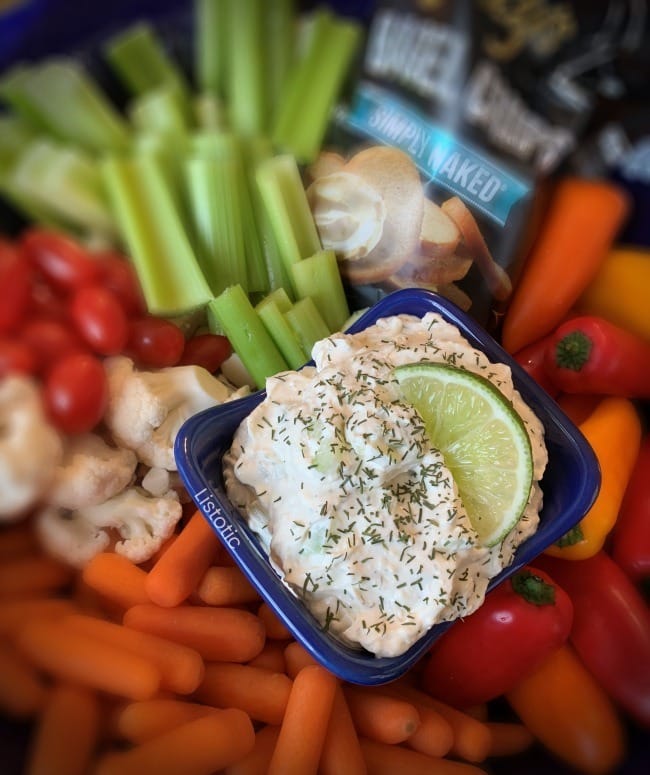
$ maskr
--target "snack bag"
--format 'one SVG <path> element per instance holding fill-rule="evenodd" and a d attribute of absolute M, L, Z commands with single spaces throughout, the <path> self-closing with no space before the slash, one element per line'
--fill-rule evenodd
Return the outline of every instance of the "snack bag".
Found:
<path fill-rule="evenodd" d="M 450 298 L 490 329 L 495 329 L 512 293 L 513 284 L 534 234 L 541 184 L 556 172 L 575 149 L 594 109 L 593 93 L 586 88 L 582 100 L 566 66 L 567 54 L 581 29 L 573 4 L 548 0 L 386 0 L 378 3 L 370 23 L 357 78 L 335 114 L 324 151 L 308 170 L 308 196 L 324 247 L 334 249 L 354 307 L 367 306 L 392 289 L 416 286 L 431 288 Z"/>

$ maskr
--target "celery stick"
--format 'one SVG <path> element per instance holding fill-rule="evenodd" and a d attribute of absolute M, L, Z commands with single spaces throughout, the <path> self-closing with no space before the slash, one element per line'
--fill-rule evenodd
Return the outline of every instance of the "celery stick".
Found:
<path fill-rule="evenodd" d="M 183 224 L 174 198 L 167 185 L 159 163 L 151 154 L 133 158 L 110 157 L 102 162 L 102 171 L 114 212 L 138 275 L 149 310 L 154 314 L 178 315 L 205 305 L 213 296 L 201 271 Z"/>
<path fill-rule="evenodd" d="M 361 27 L 354 22 L 333 17 L 327 10 L 317 10 L 305 54 L 295 67 L 291 76 L 288 80 L 272 128 L 272 139 L 280 150 L 292 153 L 302 163 L 309 163 L 315 158 L 321 147 L 329 118 L 361 39 Z"/>
<path fill-rule="evenodd" d="M 182 222 L 187 225 L 190 221 L 190 210 L 188 194 L 186 188 L 185 171 L 184 167 L 189 144 L 187 134 L 176 131 L 143 131 L 135 135 L 132 147 L 132 155 L 139 157 L 150 156 L 154 159 L 158 168 L 164 176 L 165 184 L 178 210 Z"/>
<path fill-rule="evenodd" d="M 256 177 L 257 185 L 286 271 L 291 278 L 290 266 L 318 251 L 322 248 L 295 158 L 291 154 L 272 157 L 257 166 Z"/>
<path fill-rule="evenodd" d="M 16 116 L 7 114 L 8 115 L 0 115 L 0 172 L 3 172 L 12 167 L 18 155 L 24 151 L 29 144 L 37 138 L 38 134 L 37 130 L 23 119 Z"/>
<path fill-rule="evenodd" d="M 227 44 L 227 20 L 228 0 L 194 0 L 194 14 L 195 24 L 194 28 L 195 56 L 194 67 L 195 79 L 201 90 L 210 93 L 223 96 L 225 92 L 225 72 Z"/>
<path fill-rule="evenodd" d="M 20 200 L 65 225 L 92 234 L 113 238 L 117 235 L 117 227 L 104 191 L 100 172 L 96 162 L 76 147 L 70 148 L 46 139 L 36 139 L 28 144 L 4 176 L 4 187 Z"/>
<path fill-rule="evenodd" d="M 237 285 L 228 288 L 207 304 L 209 311 L 218 321 L 223 331 L 229 339 L 234 350 L 238 355 L 253 378 L 258 387 L 263 387 L 267 378 L 288 368 L 287 363 L 279 351 L 241 286 Z"/>
<path fill-rule="evenodd" d="M 284 288 L 277 288 L 269 293 L 258 303 L 257 308 L 258 310 L 265 305 L 271 303 L 277 306 L 280 311 L 284 313 L 290 309 L 293 303 L 288 294 Z"/>
<path fill-rule="evenodd" d="M 230 285 L 239 284 L 248 292 L 244 229 L 241 209 L 238 205 L 242 171 L 236 156 L 237 144 L 235 136 L 231 132 L 215 131 L 202 131 L 190 135 L 190 159 L 186 164 L 186 175 L 195 234 L 200 245 L 200 251 L 213 291 L 218 294 Z"/>
<path fill-rule="evenodd" d="M 12 182 L 11 177 L 19 159 L 31 143 L 38 139 L 37 130 L 23 118 L 12 115 L 1 115 L 0 120 L 0 195 L 19 212 L 31 220 L 53 226 L 60 226 L 56 217 L 45 207 L 20 193 Z"/>
<path fill-rule="evenodd" d="M 296 25 L 297 21 L 296 6 L 295 0 L 275 0 L 270 3 L 266 3 L 264 9 L 265 15 L 264 24 L 266 32 L 267 49 L 268 91 L 270 103 L 270 115 L 274 117 L 295 59 Z"/>
<path fill-rule="evenodd" d="M 227 80 L 226 96 L 228 101 L 230 122 L 234 130 L 247 136 L 264 132 L 268 123 L 268 108 L 266 97 L 264 46 L 265 42 L 264 17 L 263 12 L 264 0 L 228 0 L 228 40 L 227 51 L 228 61 L 226 70 Z"/>
<path fill-rule="evenodd" d="M 128 115 L 136 130 L 144 131 L 185 132 L 189 126 L 189 117 L 184 99 L 177 86 L 173 84 L 166 84 L 140 94 L 133 99 L 128 108 Z"/>
<path fill-rule="evenodd" d="M 288 322 L 298 338 L 307 358 L 311 358 L 311 351 L 315 342 L 327 337 L 332 333 L 323 319 L 313 301 L 310 297 L 306 297 L 294 303 L 292 307 L 284 314 Z"/>
<path fill-rule="evenodd" d="M 137 133 L 134 137 L 132 148 L 133 155 L 138 156 L 151 155 L 156 159 L 165 175 L 167 185 L 179 202 L 183 199 L 183 195 L 185 184 L 183 166 L 188 145 L 187 136 L 183 133 L 171 130 L 146 130 Z"/>
<path fill-rule="evenodd" d="M 230 285 L 239 284 L 247 289 L 247 275 L 245 262 L 243 229 L 237 194 L 237 171 L 232 159 L 225 157 L 219 158 L 193 158 L 187 161 L 185 166 L 191 216 L 199 259 L 208 283 L 213 293 L 218 294 Z"/>
<path fill-rule="evenodd" d="M 271 288 L 269 274 L 267 267 L 263 231 L 258 218 L 258 207 L 255 200 L 257 193 L 254 178 L 254 171 L 247 152 L 242 140 L 239 140 L 236 145 L 237 161 L 241 170 L 240 185 L 240 204 L 242 212 L 242 220 L 244 232 L 245 251 L 249 292 L 258 292 L 266 294 Z"/>
<path fill-rule="evenodd" d="M 201 158 L 214 159 L 219 166 L 227 170 L 228 191 L 223 194 L 228 200 L 224 207 L 231 213 L 230 221 L 222 219 L 224 224 L 231 222 L 231 231 L 238 242 L 232 248 L 239 256 L 236 263 L 238 273 L 230 277 L 223 287 L 238 282 L 244 286 L 249 293 L 254 292 L 266 293 L 270 288 L 263 247 L 250 186 L 250 176 L 246 167 L 241 140 L 232 132 L 198 132 L 191 137 L 192 152 Z M 242 274 L 241 263 L 243 259 L 246 274 Z M 199 206 L 201 200 L 195 200 Z"/>
<path fill-rule="evenodd" d="M 31 68 L 27 65 L 19 64 L 11 68 L 0 80 L 0 99 L 10 107 L 22 119 L 35 129 L 50 134 L 57 134 L 56 130 L 29 97 L 25 94 L 25 85 L 30 77 Z"/>
<path fill-rule="evenodd" d="M 126 122 L 88 73 L 74 60 L 66 58 L 48 59 L 44 64 L 31 67 L 24 71 L 17 86 L 20 100 L 38 114 L 56 136 L 90 150 L 97 151 L 126 149 L 129 141 L 129 129 Z"/>
<path fill-rule="evenodd" d="M 108 41 L 104 48 L 105 57 L 123 83 L 133 95 L 141 95 L 164 84 L 174 84 L 182 96 L 186 97 L 189 91 L 185 78 L 177 65 L 167 53 L 155 30 L 147 22 L 138 22 L 125 29 Z"/>
<path fill-rule="evenodd" d="M 266 296 L 255 308 L 266 329 L 290 367 L 296 369 L 303 365 L 307 359 L 301 343 L 290 324 L 277 303 L 272 299 Z"/>
<path fill-rule="evenodd" d="M 283 288 L 293 297 L 290 275 L 285 267 L 268 214 L 262 200 L 261 194 L 256 179 L 256 170 L 261 162 L 271 157 L 273 152 L 272 145 L 267 137 L 256 136 L 256 137 L 244 139 L 250 192 L 257 229 L 263 252 L 268 288 L 272 290 Z"/>
<path fill-rule="evenodd" d="M 311 297 L 324 320 L 328 325 L 330 332 L 339 331 L 349 316 L 349 309 L 335 253 L 331 250 L 323 250 L 291 266 L 294 285 L 298 298 Z"/>
<path fill-rule="evenodd" d="M 194 123 L 198 126 L 200 130 L 222 130 L 226 129 L 226 118 L 224 106 L 219 97 L 210 93 L 204 92 L 194 96 L 193 105 Z"/>

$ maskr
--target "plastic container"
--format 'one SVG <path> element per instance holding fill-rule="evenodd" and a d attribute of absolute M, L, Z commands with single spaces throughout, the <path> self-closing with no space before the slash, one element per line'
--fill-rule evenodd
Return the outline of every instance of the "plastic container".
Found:
<path fill-rule="evenodd" d="M 230 446 L 234 432 L 241 422 L 265 397 L 264 390 L 250 396 L 207 410 L 193 417 L 184 424 L 176 438 L 175 451 L 179 472 L 189 493 L 237 563 L 268 604 L 301 644 L 321 663 L 344 680 L 369 685 L 385 683 L 401 676 L 425 653 L 451 623 L 437 624 L 400 657 L 378 658 L 368 652 L 347 647 L 322 629 L 300 599 L 290 592 L 273 569 L 258 539 L 227 497 L 222 476 L 222 456 Z M 551 399 L 476 322 L 449 301 L 431 292 L 411 289 L 396 292 L 383 298 L 349 328 L 353 334 L 375 323 L 379 318 L 406 313 L 421 317 L 428 312 L 438 312 L 449 322 L 457 326 L 465 337 L 493 361 L 505 362 L 511 367 L 515 386 L 544 424 L 549 455 L 549 463 L 542 482 L 544 501 L 539 530 L 518 548 L 513 563 L 490 582 L 489 590 L 529 562 L 576 524 L 590 507 L 597 494 L 600 482 L 599 467 L 594 454 L 582 435 Z"/>

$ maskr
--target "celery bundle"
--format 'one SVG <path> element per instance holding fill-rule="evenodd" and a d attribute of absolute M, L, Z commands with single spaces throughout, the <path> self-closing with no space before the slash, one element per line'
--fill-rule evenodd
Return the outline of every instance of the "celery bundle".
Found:
<path fill-rule="evenodd" d="M 234 329 L 249 321 L 257 354 L 256 378 L 306 361 L 314 339 L 337 329 L 347 317 L 347 306 L 334 255 L 323 251 L 305 194 L 299 164 L 310 162 L 319 151 L 329 116 L 359 43 L 360 27 L 323 9 L 302 17 L 294 0 L 194 0 L 193 61 L 179 63 L 153 25 L 140 21 L 104 42 L 101 54 L 129 97 L 121 111 L 82 64 L 67 57 L 17 65 L 0 77 L 0 100 L 10 112 L 0 119 L 0 194 L 30 219 L 122 247 L 133 259 L 150 312 L 173 317 L 208 305 L 213 322 L 231 335 L 236 350 L 241 339 Z M 261 357 L 260 349 L 268 348 L 269 358 Z"/>

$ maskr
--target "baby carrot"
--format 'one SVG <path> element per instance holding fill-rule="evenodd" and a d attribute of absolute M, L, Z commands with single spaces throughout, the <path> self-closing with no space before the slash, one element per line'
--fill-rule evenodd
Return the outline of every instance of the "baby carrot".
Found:
<path fill-rule="evenodd" d="M 438 712 L 428 707 L 417 707 L 420 718 L 420 724 L 414 733 L 405 741 L 405 745 L 414 750 L 432 757 L 444 757 L 451 751 L 454 741 L 453 729 L 447 720 Z"/>
<path fill-rule="evenodd" d="M 259 595 L 241 570 L 235 566 L 211 566 L 206 571 L 200 581 L 196 591 L 199 600 L 208 605 L 221 606 L 232 606 L 255 602 L 259 599 Z"/>
<path fill-rule="evenodd" d="M 334 700 L 321 755 L 319 771 L 320 775 L 366 775 L 367 769 L 353 720 L 341 686 L 337 685 Z"/>
<path fill-rule="evenodd" d="M 377 741 L 389 744 L 395 744 L 403 742 L 413 735 L 420 722 L 420 717 L 414 705 L 408 702 L 377 690 L 354 686 L 346 685 L 344 691 L 356 729 L 360 735 Z"/>
<path fill-rule="evenodd" d="M 227 709 L 209 714 L 177 727 L 127 751 L 109 754 L 101 759 L 95 771 L 95 775 L 143 775 L 150 772 L 159 775 L 208 775 L 221 770 L 242 758 L 253 749 L 255 735 L 251 721 L 245 713 L 236 709 Z"/>
<path fill-rule="evenodd" d="M 185 525 L 175 541 L 159 559 L 149 572 L 146 581 L 146 591 L 151 601 L 160 606 L 170 607 L 178 605 L 188 598 L 198 585 L 207 570 L 211 566 L 220 545 L 219 539 L 201 513 L 197 510 Z"/>
<path fill-rule="evenodd" d="M 198 701 L 221 708 L 232 707 L 243 709 L 254 720 L 276 725 L 282 722 L 292 686 L 291 678 L 282 673 L 274 673 L 267 670 L 234 663 L 214 663 L 207 664 L 204 680 L 194 695 Z"/>
<path fill-rule="evenodd" d="M 41 716 L 35 734 L 25 771 L 26 775 L 84 775 L 87 771 L 98 739 L 100 723 L 100 707 L 98 699 L 94 692 L 76 686 L 62 685 L 54 688 Z"/>
<path fill-rule="evenodd" d="M 551 332 L 566 315 L 596 275 L 608 252 L 628 212 L 629 202 L 624 192 L 613 184 L 604 181 L 586 180 L 571 177 L 562 179 L 555 190 L 539 235 L 528 257 L 504 318 L 502 340 L 505 349 L 513 353 Z"/>
<path fill-rule="evenodd" d="M 468 761 L 477 762 L 483 761 L 487 757 L 491 740 L 489 732 L 485 724 L 476 718 L 439 701 L 409 684 L 406 679 L 401 679 L 386 687 L 387 691 L 394 693 L 412 703 L 418 708 L 422 705 L 436 712 L 450 725 L 453 735 L 453 743 L 450 751 L 451 755 Z"/>
<path fill-rule="evenodd" d="M 485 775 L 483 770 L 473 765 L 441 758 L 437 759 L 398 745 L 387 744 L 362 738 L 360 742 L 362 750 L 370 775 L 395 775 L 401 773 L 412 775 Z"/>
<path fill-rule="evenodd" d="M 265 633 L 263 623 L 252 613 L 243 609 L 220 607 L 204 607 L 188 605 L 181 605 L 174 608 L 166 608 L 151 604 L 141 604 L 127 610 L 122 621 L 128 627 L 162 637 L 195 649 L 205 660 L 214 661 L 247 662 L 259 654 L 265 644 Z"/>
<path fill-rule="evenodd" d="M 0 636 L 12 638 L 24 624 L 35 619 L 56 619 L 75 611 L 75 606 L 70 599 L 41 597 L 37 598 L 13 600 L 9 601 L 0 601 Z"/>
<path fill-rule="evenodd" d="M 119 736 L 133 743 L 140 744 L 167 732 L 177 727 L 215 711 L 213 707 L 183 700 L 154 698 L 154 699 L 129 703 L 120 709 L 115 720 L 116 731 Z"/>
<path fill-rule="evenodd" d="M 71 568 L 49 557 L 40 555 L 29 555 L 11 561 L 7 561 L 0 564 L 0 601 L 20 597 L 33 597 L 56 592 L 67 586 L 73 580 L 74 572 Z"/>
<path fill-rule="evenodd" d="M 94 556 L 84 568 L 82 572 L 82 579 L 88 586 L 105 598 L 125 609 L 137 604 L 150 602 L 145 586 L 147 575 L 145 571 L 123 556 L 113 552 L 103 552 Z"/>
<path fill-rule="evenodd" d="M 486 724 L 469 715 L 431 697 L 431 706 L 452 726 L 453 736 L 453 744 L 449 754 L 470 762 L 481 762 L 485 760 L 489 753 L 491 742 L 491 736 Z"/>
<path fill-rule="evenodd" d="M 488 706 L 486 702 L 464 708 L 463 711 L 468 715 L 478 720 L 483 722 L 487 722 L 489 718 L 489 711 Z"/>
<path fill-rule="evenodd" d="M 31 527 L 21 522 L 17 525 L 13 525 L 0 529 L 0 563 L 8 560 L 12 560 L 25 555 L 37 553 L 39 550 L 38 540 L 34 531 Z"/>
<path fill-rule="evenodd" d="M 190 694 L 199 686 L 204 674 L 204 663 L 200 654 L 195 650 L 169 640 L 91 616 L 79 614 L 66 617 L 63 622 L 66 627 L 106 644 L 121 648 L 150 662 L 161 674 L 161 688 L 180 694 Z"/>
<path fill-rule="evenodd" d="M 149 699 L 159 690 L 161 680 L 159 671 L 148 661 L 123 649 L 96 639 L 58 622 L 34 621 L 22 628 L 16 639 L 19 650 L 29 658 L 35 666 L 56 678 L 132 699 Z"/>
<path fill-rule="evenodd" d="M 257 614 L 264 625 L 267 637 L 276 640 L 287 640 L 292 637 L 290 632 L 273 611 L 267 603 L 262 603 L 257 610 Z"/>
<path fill-rule="evenodd" d="M 259 654 L 246 664 L 256 667 L 264 668 L 273 672 L 286 672 L 285 647 L 283 642 L 268 640 Z"/>
<path fill-rule="evenodd" d="M 416 709 L 420 718 L 420 723 L 415 731 L 405 742 L 406 746 L 429 756 L 438 757 L 445 757 L 453 747 L 454 735 L 451 724 L 431 705 L 429 695 L 414 688 L 398 683 L 381 686 L 381 691 L 412 704 Z"/>
<path fill-rule="evenodd" d="M 534 737 L 531 731 L 523 724 L 507 722 L 491 722 L 487 721 L 486 725 L 491 733 L 492 741 L 488 757 L 496 757 L 518 755 L 528 749 L 534 743 Z"/>
<path fill-rule="evenodd" d="M 33 666 L 18 652 L 6 643 L 0 642 L 0 713 L 6 717 L 18 719 L 27 719 L 32 717 L 42 709 L 47 699 L 48 692 L 45 684 Z"/>
<path fill-rule="evenodd" d="M 286 671 L 290 678 L 294 678 L 301 669 L 306 666 L 312 664 L 317 664 L 317 662 L 302 645 L 295 641 L 293 641 L 284 648 L 284 655 L 286 666 Z"/>
<path fill-rule="evenodd" d="M 269 765 L 278 737 L 280 729 L 277 725 L 267 725 L 262 727 L 256 732 L 253 750 L 240 760 L 225 768 L 223 775 L 267 775 Z"/>
<path fill-rule="evenodd" d="M 319 665 L 304 667 L 294 679 L 277 742 L 268 769 L 268 775 L 316 775 L 332 709 L 337 685 L 337 678 Z"/>

